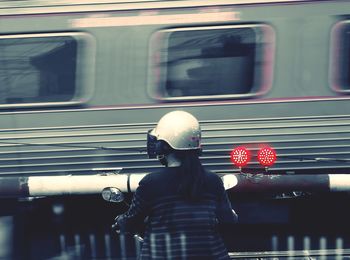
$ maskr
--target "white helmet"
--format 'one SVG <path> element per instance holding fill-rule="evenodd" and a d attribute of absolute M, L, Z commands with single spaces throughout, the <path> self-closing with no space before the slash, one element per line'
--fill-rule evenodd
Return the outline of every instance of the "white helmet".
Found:
<path fill-rule="evenodd" d="M 168 113 L 161 118 L 157 125 L 154 129 L 149 131 L 148 136 L 147 149 L 148 147 L 148 154 L 150 158 L 154 157 L 160 154 L 164 154 L 164 151 L 160 141 L 166 142 L 172 149 L 177 150 L 201 150 L 201 131 L 200 126 L 198 120 L 194 116 L 187 112 L 183 111 L 174 111 L 169 113 Z"/>

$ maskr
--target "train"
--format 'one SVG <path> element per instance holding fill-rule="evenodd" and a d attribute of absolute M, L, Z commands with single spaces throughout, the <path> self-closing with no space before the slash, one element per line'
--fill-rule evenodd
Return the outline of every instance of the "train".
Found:
<path fill-rule="evenodd" d="M 123 174 L 145 174 L 162 167 L 156 159 L 148 159 L 146 151 L 146 134 L 165 113 L 175 110 L 188 111 L 197 117 L 202 127 L 203 149 L 201 159 L 204 166 L 219 175 L 244 172 L 278 174 L 293 176 L 301 174 L 349 174 L 350 158 L 350 4 L 347 0 L 318 1 L 296 0 L 232 0 L 202 1 L 189 0 L 167 1 L 148 0 L 58 1 L 23 0 L 0 2 L 0 177 L 60 176 L 69 175 L 93 175 L 103 170 L 119 169 Z M 237 147 L 246 147 L 252 154 L 251 160 L 243 167 L 234 166 L 229 155 Z M 273 147 L 277 159 L 274 165 L 262 167 L 256 158 L 261 147 Z"/>
<path fill-rule="evenodd" d="M 240 219 L 238 226 L 226 228 L 230 251 L 261 251 L 302 249 L 300 239 L 315 249 L 327 237 L 330 248 L 349 248 L 350 243 L 346 227 L 350 214 L 346 207 L 349 201 L 350 171 L 350 1 L 345 0 L 128 0 L 0 0 L 0 198 L 1 202 L 0 221 L 5 228 L 1 237 L 8 238 L 9 252 L 0 255 L 31 259 L 47 259 L 54 254 L 67 252 L 73 243 L 76 251 L 86 247 L 93 259 L 101 255 L 96 245 L 106 248 L 104 256 L 110 257 L 111 242 L 110 225 L 117 214 L 127 209 L 106 205 L 102 198 L 80 192 L 78 196 L 55 196 L 55 190 L 70 185 L 70 176 L 79 185 L 83 177 L 89 179 L 89 189 L 93 189 L 99 177 L 128 179 L 132 176 L 142 176 L 163 167 L 157 160 L 148 158 L 146 148 L 146 135 L 164 114 L 176 110 L 188 111 L 199 120 L 202 130 L 202 153 L 200 158 L 205 168 L 231 181 L 231 186 L 244 182 L 239 191 L 228 189 L 230 200 Z M 42 193 L 18 198 L 18 194 L 29 189 L 27 181 L 53 178 L 49 185 L 39 181 L 36 186 Z M 275 162 L 262 164 L 259 155 L 263 148 L 272 151 Z M 347 192 L 328 192 L 327 185 L 329 175 L 338 176 L 336 188 Z M 251 160 L 237 163 L 234 156 L 238 154 L 242 159 L 246 153 Z M 131 193 L 126 192 L 127 201 L 131 198 Z M 318 190 L 322 185 L 327 192 Z"/>

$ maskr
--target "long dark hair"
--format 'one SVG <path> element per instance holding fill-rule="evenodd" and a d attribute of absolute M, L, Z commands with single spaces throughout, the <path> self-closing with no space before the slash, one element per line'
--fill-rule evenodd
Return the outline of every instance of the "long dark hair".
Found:
<path fill-rule="evenodd" d="M 198 150 L 190 150 L 188 151 L 176 151 L 176 155 L 181 161 L 181 165 L 179 169 L 181 173 L 181 179 L 178 191 L 181 196 L 188 200 L 194 201 L 199 199 L 204 185 L 204 169 L 199 159 Z"/>

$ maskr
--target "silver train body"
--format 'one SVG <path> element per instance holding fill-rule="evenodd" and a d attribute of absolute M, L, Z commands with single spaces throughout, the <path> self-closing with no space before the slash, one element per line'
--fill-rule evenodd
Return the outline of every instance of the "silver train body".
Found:
<path fill-rule="evenodd" d="M 201 159 L 204 166 L 219 174 L 240 172 L 230 161 L 230 152 L 236 146 L 247 146 L 253 155 L 246 171 L 265 171 L 257 162 L 255 156 L 260 146 L 271 145 L 277 153 L 277 162 L 268 170 L 272 173 L 290 174 L 343 173 L 348 171 L 350 152 L 350 1 L 274 1 L 270 0 L 166 1 L 30 1 L 1 1 L 0 9 L 0 176 L 22 176 L 84 174 L 95 174 L 97 169 L 122 168 L 122 173 L 147 173 L 161 167 L 157 160 L 148 159 L 146 152 L 146 134 L 166 112 L 177 110 L 185 110 L 195 115 L 200 121 L 203 132 L 203 152 Z"/>

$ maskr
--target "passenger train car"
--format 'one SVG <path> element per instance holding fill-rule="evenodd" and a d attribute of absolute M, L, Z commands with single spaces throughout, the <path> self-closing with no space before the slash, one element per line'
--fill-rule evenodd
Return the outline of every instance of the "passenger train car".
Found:
<path fill-rule="evenodd" d="M 248 172 L 265 172 L 256 159 L 257 150 L 269 144 L 277 152 L 277 162 L 267 170 L 273 174 L 300 174 L 347 173 L 350 163 L 350 2 L 345 0 L 328 1 L 278 0 L 159 1 L 155 0 L 52 1 L 24 0 L 0 2 L 0 176 L 42 176 L 77 174 L 96 174 L 96 169 L 109 169 L 122 168 L 122 173 L 147 173 L 161 167 L 157 161 L 148 159 L 146 152 L 146 134 L 166 112 L 177 110 L 185 110 L 195 115 L 200 121 L 203 132 L 203 153 L 201 157 L 204 166 L 218 174 L 237 173 L 244 170 L 232 165 L 229 154 L 235 147 L 243 146 L 252 152 L 252 159 L 244 169 Z"/>
<path fill-rule="evenodd" d="M 165 113 L 175 110 L 188 111 L 198 118 L 202 126 L 203 144 L 202 162 L 205 167 L 220 175 L 251 176 L 239 173 L 262 173 L 248 180 L 253 184 L 262 176 L 273 179 L 277 176 L 286 176 L 290 179 L 306 176 L 299 184 L 307 186 L 311 175 L 349 174 L 350 162 L 350 0 L 176 0 L 171 1 L 151 0 L 0 0 L 0 186 L 0 197 L 15 186 L 6 187 L 7 180 L 17 178 L 22 189 L 25 178 L 40 176 L 95 176 L 102 173 L 118 172 L 131 175 L 145 174 L 162 167 L 157 160 L 148 158 L 146 151 L 146 134 Z M 20 259 L 44 259 L 42 255 L 58 251 L 65 252 L 72 242 L 77 248 L 90 248 L 92 258 L 99 256 L 94 245 L 111 245 L 110 224 L 117 213 L 114 205 L 106 206 L 101 198 L 57 196 L 25 203 L 2 198 L 0 216 L 12 215 L 8 223 L 1 217 L 0 224 L 10 230 L 2 229 L 2 237 L 14 240 L 12 256 L 18 254 Z M 316 235 L 344 236 L 344 248 L 350 248 L 346 227 L 350 214 L 344 205 L 348 204 L 348 194 L 316 194 L 309 200 L 307 194 L 298 200 L 280 199 L 289 197 L 278 194 L 268 194 L 267 199 L 259 192 L 251 199 L 250 194 L 229 192 L 230 199 L 240 218 L 239 226 L 227 230 L 230 242 L 230 251 L 283 250 L 292 248 L 283 245 L 284 236 L 293 242 L 290 234 L 295 234 L 295 249 L 298 249 L 297 235 L 307 242 L 314 231 L 316 242 L 321 241 Z M 257 159 L 258 152 L 267 146 L 275 149 L 277 160 L 274 165 L 267 167 L 261 166 Z M 251 161 L 239 168 L 231 162 L 231 151 L 244 147 L 251 153 Z"/>

